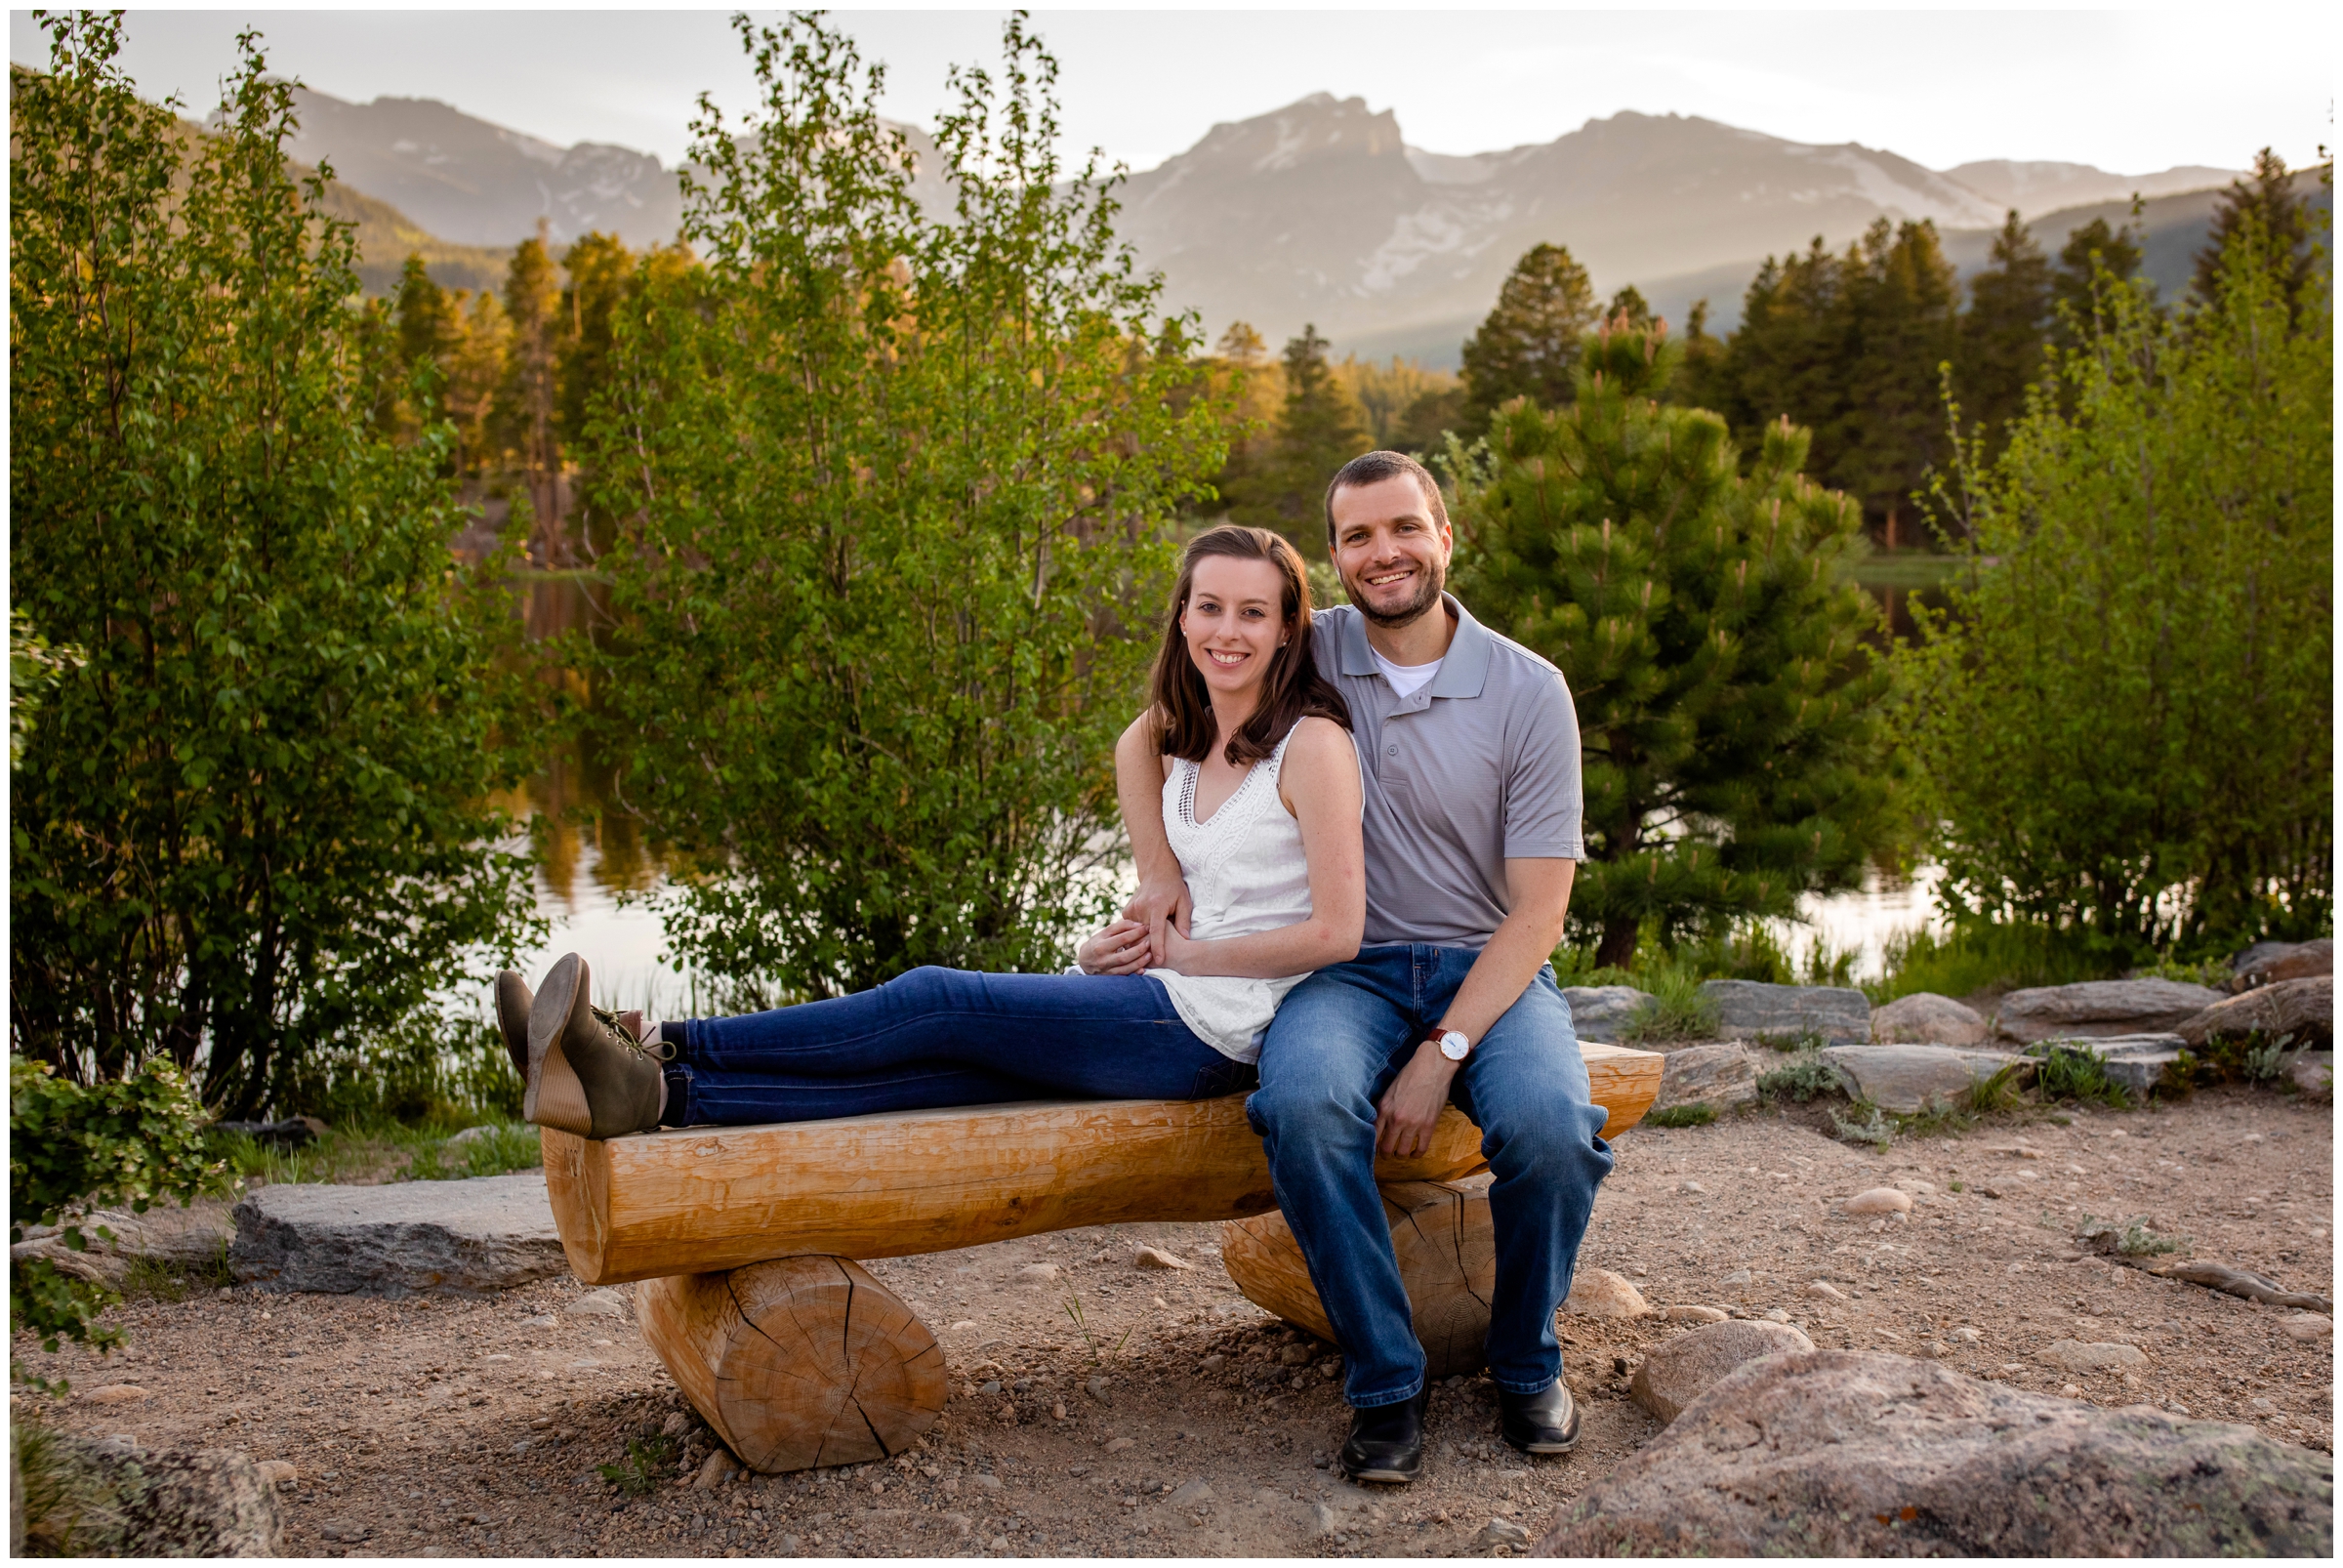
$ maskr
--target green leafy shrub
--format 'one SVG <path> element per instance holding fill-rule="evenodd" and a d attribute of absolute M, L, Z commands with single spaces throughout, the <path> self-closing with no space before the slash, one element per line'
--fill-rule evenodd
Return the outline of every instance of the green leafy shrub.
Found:
<path fill-rule="evenodd" d="M 1852 1119 L 1840 1116 L 1834 1109 L 1830 1113 L 1835 1135 L 1841 1141 L 1867 1143 L 1885 1153 L 1899 1130 L 1899 1124 L 1874 1104 L 1860 1101 L 1854 1108 L 1857 1113 Z"/>
<path fill-rule="evenodd" d="M 296 100 L 248 36 L 214 130 L 191 136 L 168 106 L 145 103 L 118 65 L 120 15 L 50 15 L 51 70 L 11 73 L 11 596 L 32 632 L 82 655 L 50 683 L 12 784 L 9 936 L 12 1047 L 86 1081 L 111 1080 L 153 1053 L 202 1073 L 201 1097 L 235 1117 L 257 1115 L 309 1052 L 372 1038 L 535 924 L 525 861 L 497 847 L 509 825 L 493 799 L 517 776 L 516 753 L 498 744 L 499 647 L 520 636 L 500 563 L 461 569 L 448 546 L 463 524 L 442 424 L 400 445 L 363 417 L 375 352 L 361 328 L 352 228 L 327 219 L 322 177 L 296 186 L 285 163 Z"/>
<path fill-rule="evenodd" d="M 1998 1069 L 1987 1078 L 1975 1082 L 1965 1093 L 1965 1107 L 1975 1114 L 1990 1114 L 2014 1110 L 2023 1100 L 2020 1080 L 2022 1068 L 2013 1062 Z"/>
<path fill-rule="evenodd" d="M 2097 1049 L 2078 1041 L 2055 1041 L 2035 1049 L 2039 1052 L 2035 1079 L 2036 1089 L 2045 1099 L 2102 1103 L 2118 1109 L 2130 1104 L 2126 1088 L 2108 1077 L 2105 1057 Z"/>
<path fill-rule="evenodd" d="M 1681 1129 L 1707 1125 L 1716 1121 L 1719 1113 L 1714 1105 L 1705 1101 L 1697 1101 L 1651 1111 L 1643 1120 L 1651 1126 L 1666 1129 Z"/>
<path fill-rule="evenodd" d="M 672 943 L 700 974 L 755 996 L 808 998 L 864 988 L 923 963 L 990 970 L 1056 969 L 1068 936 L 1111 908 L 1116 802 L 1104 758 L 1141 701 L 1180 505 L 1200 497 L 1226 451 L 1230 403 L 1193 364 L 1194 319 L 1164 310 L 1161 283 L 1115 239 L 1111 177 L 1060 163 L 1051 61 L 1017 13 L 1005 23 L 999 67 L 957 72 L 920 179 L 937 181 L 951 215 L 924 211 L 902 137 L 882 119 L 879 76 L 818 17 L 738 25 L 760 87 L 757 108 L 737 125 L 710 106 L 695 124 L 683 227 L 699 267 L 646 261 L 614 318 L 611 369 L 582 442 L 595 505 L 617 534 L 603 561 L 613 620 L 575 651 L 594 687 L 584 722 L 628 760 L 626 796 L 692 866 L 664 914 Z"/>
<path fill-rule="evenodd" d="M 1804 1103 L 1818 1096 L 1842 1093 L 1843 1085 L 1838 1073 L 1820 1053 L 1819 1050 L 1810 1048 L 1797 1051 L 1789 1060 L 1759 1075 L 1755 1084 L 1761 1095 L 1777 1099 L 1786 1098 Z"/>
<path fill-rule="evenodd" d="M 12 1055 L 10 1101 L 10 1242 L 22 1242 L 26 1225 L 60 1225 L 65 1247 L 77 1253 L 88 1249 L 81 1218 L 92 1209 L 115 1205 L 142 1214 L 156 1203 L 176 1199 L 182 1203 L 222 1184 L 225 1167 L 207 1154 L 203 1131 L 209 1117 L 183 1073 L 167 1060 L 151 1059 L 130 1076 L 86 1086 L 59 1077 L 51 1066 Z M 45 1350 L 55 1352 L 63 1339 L 111 1345 L 119 1333 L 92 1323 L 114 1294 L 95 1283 L 64 1274 L 46 1259 L 11 1262 L 12 1328 L 38 1336 Z"/>
<path fill-rule="evenodd" d="M 1918 609 L 1918 640 L 1900 652 L 1909 746 L 1924 780 L 1945 906 L 1973 918 L 2060 928 L 2117 963 L 2277 933 L 2310 935 L 2332 918 L 2333 335 L 2330 268 L 2314 265 L 2294 296 L 2301 258 L 2248 217 L 2219 250 L 2218 285 L 2176 313 L 2159 309 L 2146 285 L 2098 276 L 2078 349 L 2061 353 L 1993 463 L 1965 442 L 1936 495 L 1940 525 L 1970 553 L 1944 614 Z"/>

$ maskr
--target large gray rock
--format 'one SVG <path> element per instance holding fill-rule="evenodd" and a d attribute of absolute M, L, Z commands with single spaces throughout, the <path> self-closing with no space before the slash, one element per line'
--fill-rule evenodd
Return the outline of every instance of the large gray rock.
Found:
<path fill-rule="evenodd" d="M 2175 1031 L 2191 1048 L 2200 1048 L 2211 1040 L 2238 1039 L 2258 1032 L 2268 1041 L 2330 1049 L 2333 1035 L 2333 978 L 2329 975 L 2278 980 L 2234 997 L 2217 1000 L 2179 1024 Z"/>
<path fill-rule="evenodd" d="M 2113 1411 L 1985 1382 L 1933 1363 L 1884 1354 L 1826 1350 L 1769 1356 L 1741 1366 L 1685 1409 L 1668 1428 L 1562 1511 L 1537 1548 L 1543 1555 L 1918 1556 L 2331 1556 L 2333 1549 L 2332 1460 L 2322 1453 L 2277 1444 L 2250 1427 L 2177 1418 L 2141 1406 Z"/>
<path fill-rule="evenodd" d="M 110 1285 L 120 1285 L 133 1259 L 144 1259 L 184 1270 L 216 1268 L 232 1240 L 235 1227 L 228 1205 L 210 1199 L 183 1208 L 175 1204 L 156 1205 L 142 1216 L 127 1210 L 97 1210 L 78 1221 L 88 1247 L 76 1253 L 65 1246 L 59 1225 L 26 1226 L 26 1239 L 10 1247 L 13 1262 L 46 1258 L 65 1273 Z"/>
<path fill-rule="evenodd" d="M 238 1278 L 277 1290 L 397 1296 L 425 1292 L 479 1294 L 563 1273 L 567 1266 L 541 1173 L 368 1186 L 272 1184 L 238 1203 L 230 1264 Z"/>
<path fill-rule="evenodd" d="M 1871 1041 L 1883 1044 L 1911 1043 L 1964 1047 L 1980 1046 L 1988 1039 L 1989 1025 L 1985 1017 L 1958 1001 L 1938 994 L 1921 992 L 1900 997 L 1873 1011 L 1870 1016 Z"/>
<path fill-rule="evenodd" d="M 1830 1044 L 1859 1044 L 1870 1040 L 1869 1001 L 1859 989 L 1836 987 L 1786 986 L 1740 980 L 1713 980 L 1703 983 L 1700 991 L 1719 1009 L 1719 1035 L 1747 1039 L 1785 1040 L 1811 1033 Z"/>
<path fill-rule="evenodd" d="M 1829 1046 L 1821 1053 L 1847 1086 L 1850 1096 L 1904 1115 L 1956 1105 L 1971 1089 L 2004 1068 L 2016 1063 L 2021 1078 L 2031 1079 L 2034 1064 L 2022 1056 L 1996 1052 L 1954 1049 L 1944 1045 Z"/>
<path fill-rule="evenodd" d="M 1755 1100 L 1758 1063 L 1750 1052 L 1737 1042 L 1684 1048 L 1665 1052 L 1662 1083 L 1651 1109 L 1656 1111 L 1693 1103 L 1706 1103 L 1720 1110 Z"/>
<path fill-rule="evenodd" d="M 1630 986 L 1566 987 L 1562 993 L 1569 1004 L 1578 1039 L 1616 1045 L 1622 1034 L 1655 999 L 1651 994 Z"/>
<path fill-rule="evenodd" d="M 2086 982 L 2013 991 L 2004 997 L 1996 1010 L 1995 1028 L 2002 1037 L 2029 1043 L 2060 1037 L 2101 1037 L 2169 1030 L 2222 999 L 2222 993 L 2200 986 L 2159 978 Z"/>
<path fill-rule="evenodd" d="M 2233 988 L 2241 989 L 2284 980 L 2332 975 L 2332 940 L 2323 938 L 2300 943 L 2263 942 L 2249 948 L 2233 963 Z"/>
<path fill-rule="evenodd" d="M 18 1444 L 18 1462 L 25 1472 L 12 1489 L 25 1508 L 21 1548 L 25 1554 L 118 1557 L 267 1557 L 282 1553 L 283 1523 L 276 1487 L 247 1454 L 229 1451 L 151 1451 L 124 1438 L 96 1439 L 46 1432 L 36 1441 Z"/>
<path fill-rule="evenodd" d="M 1661 1342 L 1648 1353 L 1630 1381 L 1631 1397 L 1665 1425 L 1710 1387 L 1744 1364 L 1768 1355 L 1811 1350 L 1815 1347 L 1805 1334 L 1791 1325 L 1764 1320 L 1732 1320 L 1710 1323 Z"/>

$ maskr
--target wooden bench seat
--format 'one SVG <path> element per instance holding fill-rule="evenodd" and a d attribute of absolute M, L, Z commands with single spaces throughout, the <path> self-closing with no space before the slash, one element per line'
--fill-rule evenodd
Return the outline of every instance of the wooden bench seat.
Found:
<path fill-rule="evenodd" d="M 1235 1220 L 1274 1210 L 1264 1151 L 1244 1117 L 1242 1094 L 1213 1099 L 1024 1102 L 761 1126 L 675 1129 L 603 1141 L 542 1130 L 549 1196 L 572 1271 L 588 1285 L 655 1281 L 637 1293 L 637 1318 L 679 1384 L 745 1463 L 764 1471 L 858 1462 L 897 1452 L 932 1421 L 944 1398 L 942 1356 L 925 1326 L 852 1261 L 947 1250 L 1054 1230 L 1121 1222 Z M 1660 1055 L 1591 1043 L 1581 1047 L 1609 1136 L 1635 1125 L 1658 1093 Z M 1453 1107 L 1443 1114 L 1428 1155 L 1377 1163 L 1382 1182 L 1450 1182 L 1482 1169 L 1478 1131 Z"/>

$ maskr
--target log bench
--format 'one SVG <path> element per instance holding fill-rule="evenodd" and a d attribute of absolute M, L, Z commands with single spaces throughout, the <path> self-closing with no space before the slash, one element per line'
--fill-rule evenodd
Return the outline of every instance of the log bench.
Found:
<path fill-rule="evenodd" d="M 1024 1102 L 757 1126 L 680 1128 L 600 1141 L 541 1129 L 549 1196 L 572 1273 L 589 1286 L 635 1282 L 639 1327 L 688 1398 L 745 1465 L 766 1473 L 869 1461 L 897 1454 L 931 1424 L 947 1400 L 945 1358 L 928 1328 L 854 1260 L 924 1254 L 1068 1228 L 1133 1222 L 1234 1220 L 1223 1257 L 1238 1287 L 1263 1307 L 1326 1336 L 1325 1319 L 1275 1205 L 1261 1143 L 1245 1120 L 1242 1094 L 1202 1101 L 1123 1100 Z M 1419 1328 L 1445 1367 L 1479 1354 L 1471 1308 L 1485 1302 L 1492 1267 L 1478 1130 L 1451 1106 L 1423 1156 L 1376 1163 Z M 1658 1093 L 1663 1058 L 1656 1053 L 1586 1043 L 1581 1049 L 1611 1137 L 1635 1125 Z"/>

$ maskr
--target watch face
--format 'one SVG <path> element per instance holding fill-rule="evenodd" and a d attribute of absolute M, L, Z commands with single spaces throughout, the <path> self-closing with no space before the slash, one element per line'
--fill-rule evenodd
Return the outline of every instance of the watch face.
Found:
<path fill-rule="evenodd" d="M 1470 1049 L 1469 1041 L 1460 1032 L 1449 1031 L 1440 1036 L 1441 1052 L 1447 1059 L 1459 1061 L 1465 1058 Z"/>

